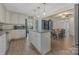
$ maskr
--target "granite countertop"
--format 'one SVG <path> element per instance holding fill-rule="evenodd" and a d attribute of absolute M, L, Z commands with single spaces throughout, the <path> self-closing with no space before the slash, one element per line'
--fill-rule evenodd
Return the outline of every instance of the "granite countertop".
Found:
<path fill-rule="evenodd" d="M 50 32 L 52 31 L 45 30 L 43 31 L 34 31 L 32 32 L 44 33 Z"/>
<path fill-rule="evenodd" d="M 0 36 L 4 34 L 10 33 L 8 32 L 12 30 L 13 29 L 3 29 L 1 30 L 0 31 Z"/>

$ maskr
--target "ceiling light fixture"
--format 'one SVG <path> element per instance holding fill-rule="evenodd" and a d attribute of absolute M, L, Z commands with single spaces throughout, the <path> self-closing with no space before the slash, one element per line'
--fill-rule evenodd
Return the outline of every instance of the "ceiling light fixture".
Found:
<path fill-rule="evenodd" d="M 45 11 L 46 3 L 41 3 L 43 4 L 43 11 L 40 16 L 40 11 L 41 13 L 40 9 L 42 9 L 39 5 L 36 9 L 33 9 L 33 11 L 35 14 L 34 18 L 35 17 L 38 18 L 43 16 L 43 18 L 46 14 L 46 9 Z"/>
<path fill-rule="evenodd" d="M 44 17 L 46 14 L 46 10 L 45 9 L 46 3 L 43 3 L 44 8 L 43 15 Z"/>
<path fill-rule="evenodd" d="M 39 14 L 40 7 L 37 7 L 38 12 L 37 15 L 38 19 L 40 16 L 40 12 Z"/>
<path fill-rule="evenodd" d="M 36 19 L 36 9 L 33 9 L 34 14 L 35 12 L 34 19 Z"/>

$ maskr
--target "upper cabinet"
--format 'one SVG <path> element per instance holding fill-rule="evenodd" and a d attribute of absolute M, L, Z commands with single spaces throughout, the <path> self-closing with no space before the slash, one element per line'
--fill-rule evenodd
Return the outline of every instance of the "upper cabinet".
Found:
<path fill-rule="evenodd" d="M 5 5 L 0 4 L 0 23 L 6 23 L 16 25 L 25 25 L 25 15 L 19 13 L 6 10 L 7 9 L 3 6 Z"/>
<path fill-rule="evenodd" d="M 8 11 L 6 11 L 6 23 L 9 23 L 10 25 L 11 21 L 11 13 Z"/>
<path fill-rule="evenodd" d="M 18 14 L 13 12 L 11 12 L 11 19 L 10 20 L 11 24 L 17 25 L 18 23 Z"/>
<path fill-rule="evenodd" d="M 19 24 L 25 25 L 25 16 L 20 14 L 18 18 L 18 23 L 19 21 L 18 25 Z"/>
<path fill-rule="evenodd" d="M 15 25 L 25 25 L 25 16 L 21 14 L 17 13 L 11 12 L 11 17 L 10 22 Z"/>
<path fill-rule="evenodd" d="M 5 17 L 6 10 L 2 4 L 0 4 L 0 23 L 5 23 L 6 15 Z"/>

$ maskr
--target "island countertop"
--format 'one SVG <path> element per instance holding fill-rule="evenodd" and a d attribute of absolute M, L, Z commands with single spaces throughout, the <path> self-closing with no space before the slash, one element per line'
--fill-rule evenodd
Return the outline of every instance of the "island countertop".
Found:
<path fill-rule="evenodd" d="M 33 32 L 44 33 L 50 32 L 52 31 L 44 30 L 40 31 L 34 30 L 29 30 Z"/>

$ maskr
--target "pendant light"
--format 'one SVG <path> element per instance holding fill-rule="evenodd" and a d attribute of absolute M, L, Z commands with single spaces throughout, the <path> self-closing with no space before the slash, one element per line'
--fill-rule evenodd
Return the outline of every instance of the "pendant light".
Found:
<path fill-rule="evenodd" d="M 36 9 L 33 9 L 33 11 L 35 15 L 34 14 L 34 19 L 36 19 Z"/>
<path fill-rule="evenodd" d="M 40 16 L 40 12 L 39 14 L 40 10 L 39 12 L 40 8 L 41 7 L 37 7 L 38 12 L 37 15 L 38 19 Z"/>
<path fill-rule="evenodd" d="M 44 8 L 43 15 L 44 17 L 46 14 L 46 10 L 45 9 L 46 3 L 43 3 Z"/>
<path fill-rule="evenodd" d="M 39 18 L 44 17 L 46 14 L 46 9 L 45 11 L 46 3 L 42 3 L 43 9 L 39 6 L 35 9 L 33 9 L 33 10 L 36 15 L 33 17 Z M 39 12 L 41 12 L 40 8 L 41 9 L 44 11 L 41 13 Z"/>

